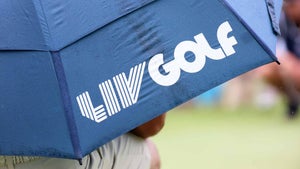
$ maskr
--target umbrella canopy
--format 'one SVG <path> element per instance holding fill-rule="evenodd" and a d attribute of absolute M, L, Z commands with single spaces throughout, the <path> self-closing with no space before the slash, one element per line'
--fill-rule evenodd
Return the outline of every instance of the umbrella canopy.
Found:
<path fill-rule="evenodd" d="M 281 6 L 281 1 L 246 0 L 242 1 L 236 0 L 127 0 L 117 1 L 95 0 L 86 1 L 76 0 L 49 0 L 41 1 L 1 0 L 0 5 L 0 132 L 0 155 L 21 155 L 44 156 L 79 159 L 103 144 L 145 122 L 228 80 L 259 66 L 275 61 L 276 32 L 278 33 L 278 22 Z"/>

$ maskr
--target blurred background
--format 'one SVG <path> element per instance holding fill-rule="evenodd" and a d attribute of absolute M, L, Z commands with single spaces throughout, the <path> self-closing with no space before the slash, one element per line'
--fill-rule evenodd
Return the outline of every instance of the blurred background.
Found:
<path fill-rule="evenodd" d="M 283 9 L 280 23 L 281 35 L 278 40 L 276 54 L 281 64 L 272 63 L 238 77 L 201 95 L 193 100 L 168 112 L 164 129 L 156 136 L 153 139 L 157 146 L 161 157 L 161 165 L 162 169 L 261 169 L 300 169 L 300 117 L 299 119 L 300 88 L 300 0 L 284 0 Z"/>
<path fill-rule="evenodd" d="M 173 110 L 168 112 L 164 129 L 156 136 L 153 139 L 157 146 L 160 153 L 162 164 L 162 169 L 199 169 L 203 168 L 210 169 L 300 169 L 300 120 L 297 116 L 290 120 L 286 113 L 286 102 L 282 95 L 273 88 L 257 78 L 252 77 L 251 74 L 246 74 L 212 90 Z"/>

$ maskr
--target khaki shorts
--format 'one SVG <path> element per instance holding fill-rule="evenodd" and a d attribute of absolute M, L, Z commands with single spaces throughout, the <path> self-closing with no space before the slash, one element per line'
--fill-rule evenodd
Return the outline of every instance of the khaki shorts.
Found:
<path fill-rule="evenodd" d="M 151 156 L 145 140 L 138 137 L 132 134 L 125 134 L 102 146 L 88 155 L 82 159 L 82 164 L 81 166 L 77 160 L 62 159 L 56 158 L 48 158 L 42 157 L 36 158 L 26 157 L 22 157 L 0 156 L 0 169 L 149 169 L 150 167 Z"/>

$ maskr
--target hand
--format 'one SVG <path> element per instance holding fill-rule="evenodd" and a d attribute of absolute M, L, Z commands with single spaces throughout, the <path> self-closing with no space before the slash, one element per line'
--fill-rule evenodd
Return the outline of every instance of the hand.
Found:
<path fill-rule="evenodd" d="M 141 137 L 145 139 L 151 136 L 153 136 L 157 134 L 163 127 L 164 126 L 166 113 L 163 114 L 139 126 L 131 131 L 134 135 Z"/>

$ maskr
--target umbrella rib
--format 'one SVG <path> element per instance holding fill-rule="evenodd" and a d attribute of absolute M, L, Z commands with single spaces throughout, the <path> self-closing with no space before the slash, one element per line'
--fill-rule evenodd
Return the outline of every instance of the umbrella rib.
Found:
<path fill-rule="evenodd" d="M 78 131 L 77 126 L 75 122 L 75 118 L 73 112 L 71 98 L 70 98 L 68 85 L 67 83 L 63 65 L 62 62 L 60 53 L 57 51 L 52 51 L 50 52 L 52 59 L 54 68 L 55 68 L 56 77 L 58 82 L 62 100 L 63 104 L 63 107 L 65 114 L 67 122 L 67 126 L 68 126 L 71 139 L 71 141 L 75 156 L 75 158 L 80 159 L 84 156 L 83 155 L 81 149 L 79 137 L 77 133 Z"/>

